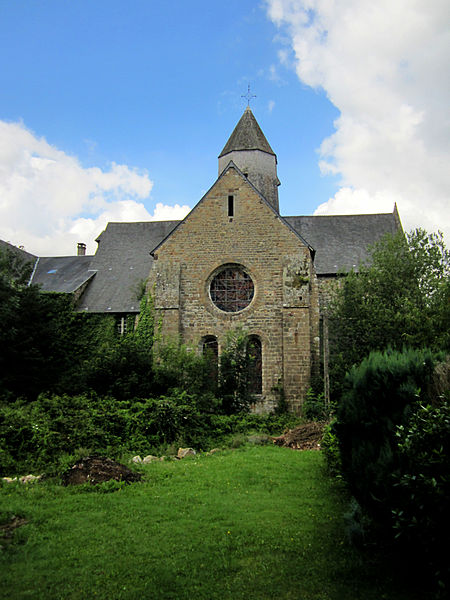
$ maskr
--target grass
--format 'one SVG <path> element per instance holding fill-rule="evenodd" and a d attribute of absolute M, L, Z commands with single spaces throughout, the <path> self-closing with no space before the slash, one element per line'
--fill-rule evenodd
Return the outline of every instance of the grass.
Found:
<path fill-rule="evenodd" d="M 271 446 L 224 451 L 213 455 L 146 465 L 144 482 L 128 486 L 105 485 L 98 488 L 64 488 L 53 482 L 26 485 L 14 484 L 4 485 L 0 491 L 2 512 L 25 517 L 30 522 L 15 532 L 16 539 L 0 555 L 0 598 L 62 599 L 67 600 L 99 598 L 103 599 L 220 600 L 248 598 L 255 600 L 408 600 L 423 598 L 401 588 L 385 568 L 373 563 L 362 561 L 348 545 L 342 523 L 343 499 L 339 486 L 325 475 L 320 452 L 299 452 Z"/>

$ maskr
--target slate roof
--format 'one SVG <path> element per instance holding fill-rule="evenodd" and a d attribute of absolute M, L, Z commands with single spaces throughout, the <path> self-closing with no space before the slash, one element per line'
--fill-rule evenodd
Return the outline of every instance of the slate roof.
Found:
<path fill-rule="evenodd" d="M 30 283 L 41 286 L 42 291 L 50 291 L 64 293 L 72 293 L 77 290 L 93 276 L 93 272 L 89 270 L 93 256 L 88 256 L 49 257 L 44 257 L 38 258 Z"/>
<path fill-rule="evenodd" d="M 359 263 L 368 258 L 368 247 L 378 241 L 383 235 L 395 233 L 401 227 L 396 210 L 392 213 L 382 214 L 307 216 L 292 216 L 283 218 L 315 249 L 315 267 L 318 275 L 333 275 L 343 270 L 358 269 Z"/>
<path fill-rule="evenodd" d="M 275 155 L 254 116 L 250 108 L 247 107 L 232 133 L 225 146 L 219 156 L 219 158 L 233 151 L 246 150 L 259 150 L 270 154 Z"/>
<path fill-rule="evenodd" d="M 81 297 L 78 307 L 78 311 L 95 312 L 128 313 L 139 312 L 138 288 L 142 281 L 147 280 L 153 260 L 149 253 L 177 225 L 178 221 L 125 222 L 109 223 L 97 240 L 99 244 L 97 251 L 90 264 L 90 270 L 96 274 Z"/>

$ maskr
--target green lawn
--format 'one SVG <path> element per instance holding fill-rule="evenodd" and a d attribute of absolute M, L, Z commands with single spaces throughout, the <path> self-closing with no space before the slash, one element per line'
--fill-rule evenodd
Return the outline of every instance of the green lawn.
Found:
<path fill-rule="evenodd" d="M 30 523 L 16 531 L 16 540 L 0 554 L 0 598 L 65 599 L 214 600 L 238 599 L 347 600 L 422 600 L 393 582 L 388 570 L 377 565 L 363 563 L 347 544 L 342 523 L 343 501 L 338 486 L 325 475 L 320 452 L 300 452 L 270 446 L 225 451 L 209 456 L 152 464 L 145 467 L 145 481 L 110 493 L 74 488 L 64 488 L 54 483 L 3 486 L 0 491 L 1 510 L 28 518 Z"/>

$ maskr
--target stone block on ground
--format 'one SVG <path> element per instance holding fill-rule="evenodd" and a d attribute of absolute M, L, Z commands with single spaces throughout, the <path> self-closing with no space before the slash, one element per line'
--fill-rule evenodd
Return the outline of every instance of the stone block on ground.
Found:
<path fill-rule="evenodd" d="M 184 458 L 187 456 L 192 456 L 196 455 L 196 451 L 194 449 L 190 448 L 180 448 L 178 449 L 177 458 L 180 459 Z"/>

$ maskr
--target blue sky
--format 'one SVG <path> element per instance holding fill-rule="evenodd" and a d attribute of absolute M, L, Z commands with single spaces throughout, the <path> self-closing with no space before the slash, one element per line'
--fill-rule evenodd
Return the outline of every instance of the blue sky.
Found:
<path fill-rule="evenodd" d="M 421 225 L 431 230 L 448 226 L 448 161 L 448 115 L 444 66 L 448 57 L 448 37 L 441 21 L 449 14 L 445 3 L 437 0 L 431 9 L 423 2 L 397 1 L 395 10 L 384 0 L 377 10 L 367 0 L 336 0 L 335 4 L 311 0 L 229 1 L 225 3 L 200 0 L 78 0 L 0 1 L 0 237 L 43 255 L 73 253 L 76 241 L 86 241 L 91 252 L 107 220 L 143 220 L 147 218 L 179 218 L 196 203 L 217 177 L 217 157 L 245 108 L 247 84 L 256 96 L 250 106 L 278 158 L 282 215 L 340 212 L 389 212 L 397 201 L 405 227 Z M 390 40 L 389 28 L 400 38 L 394 45 Z M 423 92 L 433 84 L 432 99 Z M 439 129 L 436 113 L 442 118 Z"/>

